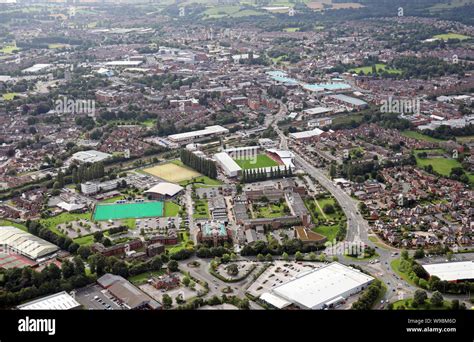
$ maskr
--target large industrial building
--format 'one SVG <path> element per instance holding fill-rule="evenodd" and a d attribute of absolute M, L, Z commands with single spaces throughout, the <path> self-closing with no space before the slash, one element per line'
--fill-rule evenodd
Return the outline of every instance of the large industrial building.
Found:
<path fill-rule="evenodd" d="M 72 155 L 71 160 L 80 162 L 81 163 L 93 163 L 103 161 L 113 156 L 110 154 L 94 150 L 86 150 L 88 151 L 83 151 L 77 152 Z"/>
<path fill-rule="evenodd" d="M 474 261 L 464 261 L 462 262 L 452 262 L 422 265 L 429 275 L 438 277 L 441 281 L 451 281 L 474 280 Z"/>
<path fill-rule="evenodd" d="M 155 185 L 149 189 L 144 192 L 152 199 L 163 200 L 172 199 L 176 197 L 180 193 L 185 189 L 181 186 L 173 183 L 166 182 L 162 182 Z"/>
<path fill-rule="evenodd" d="M 280 309 L 292 306 L 304 309 L 311 309 L 315 310 L 329 308 L 338 304 L 344 301 L 350 296 L 360 292 L 368 286 L 374 279 L 374 278 L 354 268 L 348 267 L 336 262 L 334 262 L 325 266 L 300 274 L 287 282 L 272 289 L 271 292 L 267 292 L 261 295 L 261 299 Z"/>
<path fill-rule="evenodd" d="M 15 253 L 25 256 L 30 259 L 35 260 L 50 255 L 59 250 L 59 247 L 51 243 L 18 228 L 11 226 L 0 226 L 0 245 L 3 245 L 7 249 Z"/>
<path fill-rule="evenodd" d="M 171 142 L 177 143 L 181 145 L 187 144 L 207 138 L 213 137 L 228 133 L 230 131 L 224 127 L 217 125 L 209 126 L 202 130 L 188 132 L 169 135 L 168 138 Z"/>
<path fill-rule="evenodd" d="M 17 306 L 17 309 L 22 310 L 70 310 L 79 309 L 83 306 L 75 300 L 76 299 L 67 293 L 67 292 L 63 291 L 58 293 L 37 299 Z"/>

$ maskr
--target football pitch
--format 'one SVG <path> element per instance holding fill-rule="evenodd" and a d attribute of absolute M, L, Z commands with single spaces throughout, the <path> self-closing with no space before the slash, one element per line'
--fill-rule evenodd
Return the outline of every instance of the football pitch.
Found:
<path fill-rule="evenodd" d="M 235 162 L 243 169 L 251 169 L 269 167 L 274 167 L 279 165 L 278 163 L 265 154 L 259 154 L 254 158 L 240 159 L 236 159 Z"/>
<path fill-rule="evenodd" d="M 101 204 L 97 205 L 94 214 L 94 220 L 100 221 L 103 220 L 109 220 L 133 218 L 155 217 L 159 217 L 163 216 L 164 207 L 163 202 L 158 201 L 156 202 L 130 203 L 118 204 Z"/>

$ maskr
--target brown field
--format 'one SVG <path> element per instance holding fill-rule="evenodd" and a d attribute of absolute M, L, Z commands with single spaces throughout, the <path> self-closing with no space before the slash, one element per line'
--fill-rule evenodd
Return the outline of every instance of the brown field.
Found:
<path fill-rule="evenodd" d="M 201 175 L 201 174 L 196 171 L 190 169 L 186 167 L 181 166 L 171 163 L 167 163 L 165 164 L 159 165 L 149 168 L 142 170 L 145 172 L 152 175 L 160 178 L 169 182 L 177 183 L 180 182 L 192 179 Z"/>

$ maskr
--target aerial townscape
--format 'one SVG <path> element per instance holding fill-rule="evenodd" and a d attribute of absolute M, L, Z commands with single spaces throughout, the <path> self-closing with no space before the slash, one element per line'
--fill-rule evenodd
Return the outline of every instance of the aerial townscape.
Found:
<path fill-rule="evenodd" d="M 351 310 L 425 310 L 468 311 L 474 308 L 474 0 L 115 0 L 0 0 L 0 309 L 7 310 Z"/>

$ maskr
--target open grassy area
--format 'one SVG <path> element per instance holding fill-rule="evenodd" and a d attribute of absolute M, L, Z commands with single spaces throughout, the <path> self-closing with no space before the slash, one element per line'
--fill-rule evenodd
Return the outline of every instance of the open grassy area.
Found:
<path fill-rule="evenodd" d="M 206 176 L 199 176 L 185 181 L 179 182 L 179 185 L 184 186 L 184 187 L 189 184 L 193 184 L 197 187 L 212 186 L 217 186 L 222 185 L 222 182 L 216 179 L 212 179 Z"/>
<path fill-rule="evenodd" d="M 332 241 L 335 240 L 339 231 L 339 227 L 336 223 L 336 225 L 320 225 L 314 228 L 313 231 L 319 234 L 326 236 L 328 241 Z"/>
<path fill-rule="evenodd" d="M 409 299 L 405 299 L 397 301 L 393 303 L 393 309 L 397 310 L 398 309 L 403 306 L 408 310 L 449 310 L 450 308 L 450 302 L 448 301 L 444 301 L 442 306 L 437 307 L 431 304 L 430 299 L 426 300 L 424 304 L 419 306 L 416 308 L 412 307 L 413 300 L 414 299 L 410 298 Z"/>
<path fill-rule="evenodd" d="M 189 235 L 187 232 L 183 232 L 185 233 L 182 233 L 182 238 L 179 244 L 176 245 L 166 246 L 166 250 L 171 254 L 178 252 L 183 249 L 188 248 L 192 248 L 193 246 L 193 242 L 189 239 Z"/>
<path fill-rule="evenodd" d="M 133 276 L 128 278 L 129 281 L 135 285 L 141 285 L 147 282 L 148 279 L 154 276 L 156 277 L 164 274 L 166 272 L 163 270 L 159 270 L 161 271 L 155 271 L 147 272 Z"/>
<path fill-rule="evenodd" d="M 168 201 L 166 202 L 165 203 L 164 212 L 164 216 L 167 217 L 173 217 L 177 216 L 180 210 L 181 210 L 181 206 L 180 206 L 174 202 Z"/>
<path fill-rule="evenodd" d="M 258 16 L 265 15 L 265 13 L 261 12 L 251 9 L 245 9 L 241 6 L 237 5 L 224 5 L 220 6 L 213 6 L 204 11 L 203 14 L 205 18 L 210 19 L 224 18 L 227 17 L 234 18 L 250 16 Z"/>
<path fill-rule="evenodd" d="M 242 159 L 235 159 L 236 163 L 243 169 L 251 169 L 269 167 L 274 167 L 279 165 L 278 163 L 265 154 L 258 154 L 254 160 L 254 158 Z"/>
<path fill-rule="evenodd" d="M 400 264 L 401 260 L 402 259 L 399 258 L 395 259 L 390 263 L 391 267 L 398 276 L 411 285 L 417 287 L 417 286 L 409 277 L 407 272 L 400 270 Z"/>
<path fill-rule="evenodd" d="M 257 210 L 253 212 L 255 213 L 256 218 L 270 218 L 281 217 L 289 214 L 285 212 L 285 208 L 288 208 L 286 204 L 286 203 L 281 204 L 277 203 L 279 204 L 269 204 L 265 206 L 258 206 Z"/>
<path fill-rule="evenodd" d="M 83 213 L 79 214 L 75 213 L 62 213 L 59 215 L 47 218 L 48 219 L 40 219 L 40 223 L 45 227 L 51 230 L 57 234 L 63 236 L 64 234 L 60 232 L 57 228 L 58 224 L 67 223 L 72 221 L 76 221 L 82 219 L 91 221 L 92 217 L 91 213 Z"/>
<path fill-rule="evenodd" d="M 7 54 L 11 54 L 16 52 L 20 50 L 16 45 L 4 45 L 0 50 L 1 53 Z"/>
<path fill-rule="evenodd" d="M 24 225 L 8 220 L 4 219 L 0 219 L 0 226 L 12 226 L 18 228 L 22 230 L 27 231 L 27 227 Z"/>
<path fill-rule="evenodd" d="M 401 74 L 401 70 L 395 69 L 390 68 L 385 65 L 387 64 L 378 63 L 374 66 L 376 66 L 376 72 L 378 73 L 387 72 L 391 74 Z M 361 67 L 355 68 L 350 70 L 350 72 L 356 73 L 358 74 L 362 72 L 364 74 L 371 74 L 374 67 L 370 66 L 363 66 L 365 67 Z"/>
<path fill-rule="evenodd" d="M 435 38 L 446 41 L 450 39 L 455 39 L 464 40 L 472 38 L 470 37 L 465 35 L 454 33 L 445 33 L 447 34 L 442 34 L 436 35 L 432 38 Z"/>
<path fill-rule="evenodd" d="M 13 100 L 16 95 L 18 95 L 17 93 L 11 92 L 10 93 L 6 93 L 2 96 L 5 101 L 9 101 Z"/>
<path fill-rule="evenodd" d="M 435 138 L 419 133 L 420 132 L 405 130 L 407 131 L 403 131 L 401 134 L 406 137 L 411 138 L 422 141 L 430 142 L 435 143 L 443 141 L 443 140 Z"/>
<path fill-rule="evenodd" d="M 462 168 L 462 164 L 455 159 L 442 157 L 443 156 L 439 156 L 424 158 L 419 158 L 417 154 L 424 151 L 429 152 L 430 150 L 415 150 L 415 155 L 417 163 L 417 166 L 423 168 L 424 166 L 431 165 L 434 171 L 444 176 L 449 176 L 452 169 L 458 167 Z M 471 184 L 474 183 L 474 174 L 466 172 L 469 178 Z M 431 152 L 437 151 L 439 150 L 431 150 Z"/>
<path fill-rule="evenodd" d="M 90 245 L 94 243 L 94 239 L 93 234 L 91 234 L 89 235 L 83 236 L 72 240 L 74 241 L 74 242 L 82 246 L 86 246 Z"/>
<path fill-rule="evenodd" d="M 193 216 L 196 219 L 206 219 L 210 217 L 209 209 L 207 200 L 195 200 L 195 206 Z"/>
<path fill-rule="evenodd" d="M 284 32 L 297 32 L 301 29 L 297 27 L 291 27 L 283 29 Z"/>

